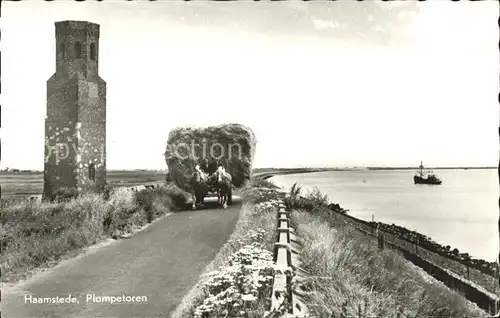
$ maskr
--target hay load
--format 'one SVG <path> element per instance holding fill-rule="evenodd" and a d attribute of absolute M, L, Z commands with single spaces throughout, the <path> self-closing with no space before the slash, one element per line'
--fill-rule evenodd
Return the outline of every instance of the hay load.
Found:
<path fill-rule="evenodd" d="M 255 153 L 256 139 L 252 130 L 245 126 L 238 124 L 226 124 L 218 126 L 212 126 L 204 128 L 177 128 L 172 130 L 169 134 L 165 156 L 166 161 L 168 168 L 170 180 L 179 187 L 190 192 L 191 188 L 190 179 L 194 171 L 195 166 L 201 159 L 206 158 L 210 161 L 218 160 L 225 163 L 226 169 L 232 176 L 232 181 L 235 187 L 243 186 L 251 178 L 252 172 L 252 165 Z"/>

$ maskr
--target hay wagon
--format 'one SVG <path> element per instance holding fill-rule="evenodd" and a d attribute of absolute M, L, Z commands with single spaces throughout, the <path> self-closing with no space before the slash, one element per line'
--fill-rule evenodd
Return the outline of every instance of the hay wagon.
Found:
<path fill-rule="evenodd" d="M 256 144 L 256 139 L 252 130 L 248 127 L 234 123 L 228 123 L 221 125 L 195 128 L 191 127 L 180 127 L 172 129 L 169 133 L 166 150 L 164 154 L 170 176 L 170 180 L 179 187 L 183 189 L 191 189 L 191 182 L 193 166 L 197 163 L 200 158 L 205 158 L 210 161 L 217 160 L 225 161 L 224 165 L 226 170 L 232 176 L 232 187 L 229 194 L 227 204 L 231 204 L 233 189 L 240 188 L 250 180 L 252 172 L 252 164 L 254 156 Z M 212 189 L 209 190 L 208 197 L 212 197 L 217 196 L 217 192 Z"/>

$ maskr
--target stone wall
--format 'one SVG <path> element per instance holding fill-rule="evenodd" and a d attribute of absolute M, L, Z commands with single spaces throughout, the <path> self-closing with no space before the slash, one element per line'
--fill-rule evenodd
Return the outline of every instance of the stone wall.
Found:
<path fill-rule="evenodd" d="M 106 183 L 105 142 L 105 126 L 98 123 L 89 122 L 81 123 L 81 128 L 79 131 L 81 138 L 78 143 L 78 155 L 76 159 L 77 183 L 79 190 L 89 187 L 98 186 L 103 187 Z M 95 170 L 95 180 L 89 180 L 89 171 L 92 164 Z"/>
<path fill-rule="evenodd" d="M 77 185 L 79 189 L 95 186 L 101 187 L 106 184 L 106 164 L 105 160 L 106 148 L 106 85 L 104 81 L 97 77 L 92 81 L 79 79 L 79 99 L 78 122 L 82 124 L 79 129 L 78 150 L 79 156 L 77 164 Z M 90 181 L 90 168 L 93 164 L 95 171 L 95 179 Z"/>
<path fill-rule="evenodd" d="M 76 184 L 74 170 L 75 164 L 74 160 L 78 146 L 74 134 L 74 130 L 77 118 L 78 82 L 62 76 L 54 74 L 47 82 L 47 116 L 45 120 L 44 183 L 44 196 L 50 197 L 58 188 L 67 187 L 72 187 Z"/>

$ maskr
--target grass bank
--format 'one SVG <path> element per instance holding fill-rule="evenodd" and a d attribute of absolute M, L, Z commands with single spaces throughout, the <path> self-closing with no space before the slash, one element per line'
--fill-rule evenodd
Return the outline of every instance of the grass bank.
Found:
<path fill-rule="evenodd" d="M 235 230 L 227 242 L 221 249 L 213 261 L 205 270 L 198 283 L 184 298 L 181 304 L 172 315 L 173 318 L 212 317 L 243 317 L 247 318 L 254 317 L 261 318 L 270 305 L 269 301 L 274 269 L 272 253 L 275 238 L 277 201 L 279 194 L 273 189 L 265 187 L 249 187 L 241 190 L 241 194 L 245 202 L 242 207 Z"/>
<path fill-rule="evenodd" d="M 308 292 L 305 298 L 313 315 L 320 317 L 483 317 L 489 316 L 462 296 L 448 288 L 405 259 L 397 252 L 390 250 L 379 251 L 376 241 L 356 230 L 353 226 L 340 222 L 333 228 L 327 217 L 320 209 L 327 201 L 327 197 L 318 192 L 307 195 L 315 204 L 306 209 L 297 209 L 292 214 L 292 220 L 297 226 L 297 231 L 302 243 L 302 256 L 303 268 L 311 274 L 306 283 Z M 295 191 L 287 205 L 293 207 L 299 191 Z"/>
<path fill-rule="evenodd" d="M 27 276 L 32 270 L 52 265 L 65 257 L 73 256 L 83 248 L 97 243 L 110 237 L 117 238 L 131 233 L 161 216 L 177 210 L 187 202 L 188 198 L 187 194 L 175 186 L 144 190 L 137 192 L 118 192 L 113 194 L 106 200 L 99 194 L 86 194 L 68 201 L 55 203 L 26 201 L 7 204 L 0 206 L 1 213 L 0 217 L 1 225 L 0 232 L 2 252 L 0 256 L 0 266 L 2 270 L 2 282 L 15 282 Z"/>

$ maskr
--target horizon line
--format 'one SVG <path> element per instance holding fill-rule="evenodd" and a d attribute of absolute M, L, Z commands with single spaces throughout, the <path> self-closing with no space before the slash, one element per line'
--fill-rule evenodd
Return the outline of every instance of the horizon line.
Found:
<path fill-rule="evenodd" d="M 378 169 L 382 170 L 385 169 L 418 169 L 420 166 L 354 166 L 316 167 L 308 166 L 310 167 L 289 167 L 269 166 L 267 167 L 253 167 L 252 170 L 261 169 L 289 169 L 298 170 L 303 169 L 330 170 L 337 169 L 335 170 L 356 169 L 369 169 L 373 170 Z M 438 166 L 434 167 L 427 167 L 424 169 L 435 169 L 433 170 L 442 169 L 500 169 L 500 166 Z M 114 169 L 108 169 L 105 171 L 167 171 L 169 168 L 116 168 Z M 9 168 L 8 171 L 4 169 L 0 169 L 0 172 L 11 172 L 14 170 L 21 172 L 43 172 L 43 169 L 31 169 Z"/>

